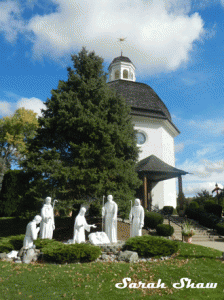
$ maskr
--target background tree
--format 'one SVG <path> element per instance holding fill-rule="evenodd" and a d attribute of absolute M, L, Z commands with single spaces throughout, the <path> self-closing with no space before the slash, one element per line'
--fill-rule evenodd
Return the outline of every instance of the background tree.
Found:
<path fill-rule="evenodd" d="M 21 170 L 8 170 L 5 174 L 2 185 L 2 188 L 0 194 L 0 216 L 21 216 L 26 214 L 26 212 L 31 212 L 36 210 L 35 204 L 26 196 L 26 192 L 28 191 L 29 187 L 29 181 L 30 179 L 27 173 L 25 173 Z"/>
<path fill-rule="evenodd" d="M 211 201 L 216 202 L 213 200 L 215 200 L 213 196 L 208 192 L 210 191 L 205 190 L 201 190 L 201 192 L 197 193 L 197 194 L 194 199 L 194 201 L 198 202 L 199 205 L 205 205 L 203 204 L 207 201 Z"/>
<path fill-rule="evenodd" d="M 5 117 L 0 120 L 0 149 L 1 153 L 0 160 L 0 172 L 2 175 L 0 178 L 0 185 L 2 181 L 5 172 L 11 168 L 11 165 L 16 163 L 20 164 L 21 161 L 27 153 L 27 142 L 29 138 L 33 138 L 35 134 L 38 124 L 37 114 L 30 110 L 26 110 L 25 108 L 21 108 L 15 111 L 14 115 Z"/>
<path fill-rule="evenodd" d="M 125 100 L 108 87 L 106 80 L 106 74 L 103 70 L 103 59 L 99 57 L 93 52 L 87 52 L 84 47 L 78 55 L 71 56 L 75 69 L 68 68 L 68 80 L 59 82 L 58 88 L 52 91 L 51 99 L 47 99 L 46 104 L 47 109 L 43 112 L 43 117 L 39 118 L 40 127 L 37 131 L 37 134 L 30 144 L 27 159 L 24 165 L 27 171 L 33 172 L 33 181 L 30 190 L 37 200 L 49 195 L 62 200 L 94 199 L 112 193 L 116 199 L 129 200 L 134 194 L 140 182 L 135 171 L 135 165 L 138 155 L 138 149 L 136 145 L 135 132 L 131 123 L 130 112 Z"/>

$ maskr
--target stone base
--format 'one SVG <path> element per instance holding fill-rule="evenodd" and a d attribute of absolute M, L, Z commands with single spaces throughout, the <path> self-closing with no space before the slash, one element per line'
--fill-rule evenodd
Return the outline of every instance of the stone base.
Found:
<path fill-rule="evenodd" d="M 127 251 L 121 252 L 119 253 L 118 258 L 119 261 L 125 261 L 130 263 L 137 262 L 139 258 L 138 255 L 138 253 L 136 252 L 125 250 Z"/>
<path fill-rule="evenodd" d="M 40 256 L 40 251 L 39 249 L 29 248 L 31 249 L 26 249 L 23 247 L 22 247 L 19 252 L 18 255 L 23 263 L 28 264 L 32 262 L 36 262 L 37 261 L 39 256 Z"/>
<path fill-rule="evenodd" d="M 113 244 L 97 245 L 97 246 L 101 248 L 102 252 L 104 252 L 108 254 L 112 253 L 113 254 L 118 254 L 121 250 L 123 246 L 125 243 L 125 241 L 118 241 L 118 242 Z"/>

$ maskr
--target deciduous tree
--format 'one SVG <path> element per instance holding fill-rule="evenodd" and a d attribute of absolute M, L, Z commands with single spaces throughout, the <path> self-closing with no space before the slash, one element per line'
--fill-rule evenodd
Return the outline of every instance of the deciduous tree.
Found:
<path fill-rule="evenodd" d="M 21 161 L 27 153 L 27 143 L 28 139 L 33 138 L 38 127 L 38 123 L 37 114 L 31 110 L 27 110 L 24 108 L 20 108 L 15 111 L 14 115 L 5 117 L 0 120 L 0 149 L 1 153 L 0 160 L 0 173 L 4 175 L 6 171 L 11 168 L 12 163 L 16 163 L 20 164 Z M 1 178 L 2 181 L 2 175 Z"/>

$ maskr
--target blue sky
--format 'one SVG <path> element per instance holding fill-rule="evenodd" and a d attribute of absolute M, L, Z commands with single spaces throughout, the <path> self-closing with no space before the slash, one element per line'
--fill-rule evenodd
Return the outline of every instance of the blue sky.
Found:
<path fill-rule="evenodd" d="M 44 0 L 18 0 L 14 1 L 0 1 L 0 117 L 11 114 L 18 108 L 22 106 L 40 113 L 40 109 L 45 107 L 43 103 L 51 94 L 51 90 L 57 87 L 58 81 L 67 79 L 67 67 L 71 65 L 70 55 L 79 51 L 83 45 L 89 50 L 93 50 L 105 59 L 106 70 L 113 58 L 120 55 L 120 46 L 117 40 L 120 37 L 128 37 L 122 46 L 124 55 L 129 57 L 136 67 L 136 73 L 137 81 L 146 83 L 154 89 L 167 106 L 172 116 L 173 121 L 182 133 L 175 139 L 176 155 L 176 167 L 192 173 L 183 178 L 184 191 L 186 196 L 192 196 L 203 189 L 212 190 L 217 182 L 222 187 L 224 183 L 224 119 L 223 115 L 224 107 L 223 94 L 224 80 L 223 76 L 224 62 L 224 45 L 223 41 L 224 23 L 224 0 L 203 1 L 183 0 L 94 0 Z"/>

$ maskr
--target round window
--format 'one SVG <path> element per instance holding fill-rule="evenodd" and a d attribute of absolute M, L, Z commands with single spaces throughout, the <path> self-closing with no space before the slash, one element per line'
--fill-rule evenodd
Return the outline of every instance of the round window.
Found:
<path fill-rule="evenodd" d="M 145 134 L 141 133 L 143 132 L 139 132 L 136 134 L 137 140 L 137 144 L 140 145 L 144 144 L 146 142 L 146 138 Z"/>

